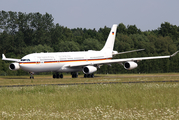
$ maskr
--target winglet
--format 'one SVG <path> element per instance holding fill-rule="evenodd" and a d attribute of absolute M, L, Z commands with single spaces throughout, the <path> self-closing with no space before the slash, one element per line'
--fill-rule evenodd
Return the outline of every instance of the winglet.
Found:
<path fill-rule="evenodd" d="M 7 58 L 5 56 L 3 53 L 2 55 L 2 60 Z"/>
<path fill-rule="evenodd" d="M 171 55 L 169 56 L 171 57 L 175 56 L 179 51 L 177 51 Z"/>

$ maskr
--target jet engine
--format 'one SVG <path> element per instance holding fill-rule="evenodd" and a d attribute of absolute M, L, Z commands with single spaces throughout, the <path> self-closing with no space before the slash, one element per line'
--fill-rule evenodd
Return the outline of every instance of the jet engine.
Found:
<path fill-rule="evenodd" d="M 97 71 L 97 68 L 93 66 L 85 66 L 83 69 L 83 73 L 85 74 L 89 74 L 93 73 Z"/>
<path fill-rule="evenodd" d="M 9 69 L 12 70 L 16 70 L 20 69 L 19 63 L 12 63 L 9 65 Z"/>
<path fill-rule="evenodd" d="M 137 67 L 138 65 L 138 64 L 132 61 L 124 63 L 124 68 L 128 70 L 131 70 Z"/>

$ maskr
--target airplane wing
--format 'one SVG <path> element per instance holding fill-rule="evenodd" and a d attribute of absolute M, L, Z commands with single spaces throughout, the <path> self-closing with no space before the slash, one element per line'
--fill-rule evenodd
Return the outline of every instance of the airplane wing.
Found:
<path fill-rule="evenodd" d="M 20 60 L 20 59 L 8 58 L 7 59 L 3 53 L 2 56 L 2 60 L 11 61 L 19 62 Z"/>
<path fill-rule="evenodd" d="M 108 60 L 98 61 L 91 61 L 80 63 L 82 62 L 78 63 L 73 63 L 65 65 L 64 67 L 76 67 L 85 66 L 92 65 L 90 66 L 97 65 L 105 64 L 118 63 L 123 63 L 129 61 L 137 61 L 138 62 L 139 61 L 153 59 L 154 59 L 169 58 L 175 56 L 179 51 L 175 52 L 174 54 L 166 56 L 161 56 L 147 57 L 132 58 L 117 59 Z"/>

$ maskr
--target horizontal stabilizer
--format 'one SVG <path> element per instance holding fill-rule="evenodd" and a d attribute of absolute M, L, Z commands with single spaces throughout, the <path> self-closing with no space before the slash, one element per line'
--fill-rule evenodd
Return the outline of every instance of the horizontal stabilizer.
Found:
<path fill-rule="evenodd" d="M 114 55 L 123 54 L 128 53 L 140 51 L 146 50 L 144 49 L 139 49 L 137 50 L 128 51 L 122 52 L 117 52 L 117 51 L 112 54 Z"/>

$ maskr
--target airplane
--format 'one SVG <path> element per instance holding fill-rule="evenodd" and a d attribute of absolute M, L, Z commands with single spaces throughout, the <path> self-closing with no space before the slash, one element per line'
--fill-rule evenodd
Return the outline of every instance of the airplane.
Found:
<path fill-rule="evenodd" d="M 15 61 L 9 65 L 9 69 L 12 70 L 16 70 L 21 69 L 30 73 L 30 79 L 34 79 L 34 73 L 45 72 L 54 72 L 53 77 L 54 78 L 63 78 L 63 74 L 62 73 L 66 72 L 70 72 L 72 76 L 72 78 L 77 78 L 78 76 L 78 72 L 83 71 L 84 75 L 84 77 L 93 78 L 94 76 L 94 72 L 96 72 L 98 67 L 99 69 L 103 64 L 107 64 L 109 65 L 113 63 L 118 63 L 124 66 L 125 69 L 130 70 L 134 69 L 138 66 L 137 62 L 144 60 L 154 59 L 169 58 L 175 56 L 179 51 L 176 51 L 174 54 L 165 56 L 144 57 L 132 58 L 116 59 L 112 59 L 113 56 L 120 54 L 135 52 L 145 50 L 143 49 L 134 50 L 130 51 L 122 52 L 113 51 L 117 28 L 118 24 L 114 24 L 111 29 L 105 44 L 103 48 L 99 51 L 91 50 L 86 51 L 68 52 L 60 52 L 40 53 L 35 53 L 29 54 L 25 56 L 21 59 L 7 58 L 3 53 L 2 56 L 2 60 L 11 61 Z"/>

